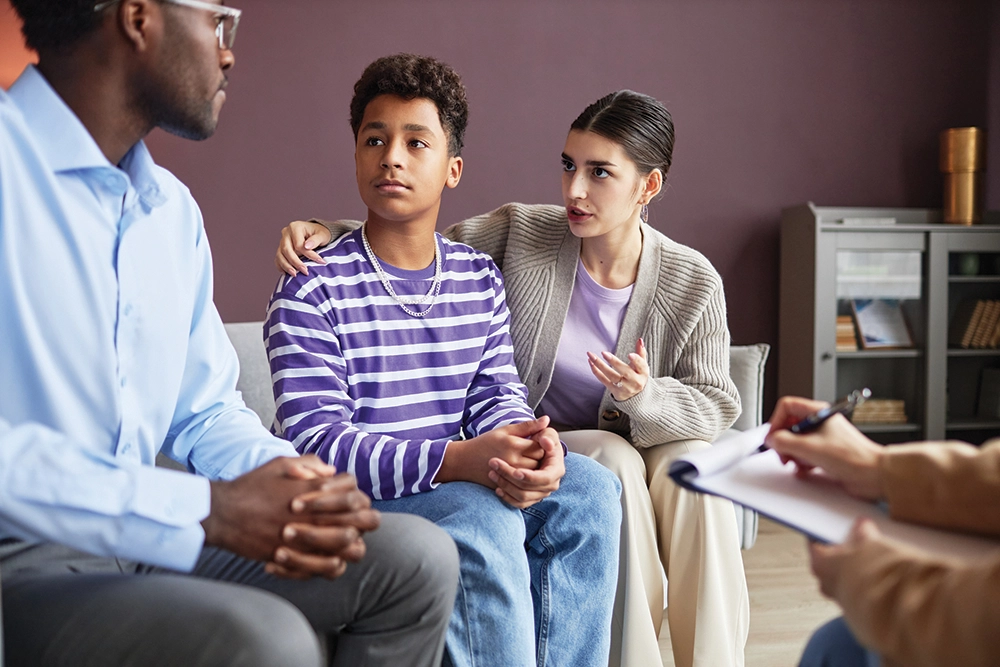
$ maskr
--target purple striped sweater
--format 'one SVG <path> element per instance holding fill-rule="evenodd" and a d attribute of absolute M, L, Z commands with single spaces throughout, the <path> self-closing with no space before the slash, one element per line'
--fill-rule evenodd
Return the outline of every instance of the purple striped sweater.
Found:
<path fill-rule="evenodd" d="M 474 437 L 503 425 L 534 418 L 514 364 L 507 307 L 500 273 L 488 255 L 436 235 L 443 261 L 441 290 L 430 312 L 423 319 L 406 314 L 387 293 L 362 247 L 360 230 L 353 231 L 319 252 L 327 265 L 309 264 L 309 275 L 281 278 L 271 300 L 264 332 L 277 410 L 274 431 L 292 442 L 300 453 L 314 453 L 333 465 L 356 476 L 360 488 L 376 499 L 390 499 L 431 490 L 449 440 Z M 397 294 L 426 294 L 435 270 L 406 271 L 382 264 Z M 418 312 L 426 307 L 419 304 L 409 307 Z"/>

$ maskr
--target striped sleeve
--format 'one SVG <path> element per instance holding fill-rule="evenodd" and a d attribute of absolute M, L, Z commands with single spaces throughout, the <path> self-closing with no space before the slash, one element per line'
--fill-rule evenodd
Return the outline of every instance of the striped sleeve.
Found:
<path fill-rule="evenodd" d="M 300 453 L 314 453 L 340 470 L 355 474 L 360 489 L 376 499 L 397 498 L 431 490 L 437 485 L 432 482 L 442 463 L 448 440 L 404 439 L 362 431 L 353 422 L 357 405 L 350 392 L 345 358 L 334 324 L 335 310 L 313 299 L 309 281 L 283 278 L 272 298 L 265 327 L 265 340 L 271 371 L 276 407 L 276 432 L 291 442 Z"/>
<path fill-rule="evenodd" d="M 463 420 L 463 427 L 469 439 L 505 425 L 535 419 L 527 403 L 527 390 L 520 380 L 514 363 L 512 342 L 510 335 L 510 315 L 506 302 L 502 280 L 496 267 L 490 262 L 492 271 L 493 299 L 493 313 L 478 370 L 469 388 Z"/>

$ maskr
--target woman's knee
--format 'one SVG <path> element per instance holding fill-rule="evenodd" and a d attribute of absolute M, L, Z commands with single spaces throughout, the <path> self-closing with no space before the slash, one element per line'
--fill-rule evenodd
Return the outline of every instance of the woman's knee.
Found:
<path fill-rule="evenodd" d="M 702 440 L 691 439 L 687 440 L 680 440 L 656 445 L 640 450 L 640 455 L 644 461 L 648 483 L 652 487 L 654 483 L 667 481 L 668 477 L 667 472 L 671 462 L 684 455 L 705 449 L 712 446 L 712 444 Z"/>
<path fill-rule="evenodd" d="M 580 454 L 596 461 L 611 471 L 621 480 L 634 478 L 645 479 L 645 464 L 641 455 L 629 441 L 614 432 L 595 430 L 583 430 L 560 433 L 561 437 L 571 452 Z"/>

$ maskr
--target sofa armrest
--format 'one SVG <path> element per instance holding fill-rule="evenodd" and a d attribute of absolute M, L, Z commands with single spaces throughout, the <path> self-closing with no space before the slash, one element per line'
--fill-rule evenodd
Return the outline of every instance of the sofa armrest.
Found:
<path fill-rule="evenodd" d="M 742 346 L 730 346 L 730 375 L 737 387 L 742 406 L 742 412 L 730 431 L 719 437 L 724 438 L 732 431 L 743 431 L 760 425 L 762 421 L 764 373 L 770 347 L 767 343 Z M 752 547 L 756 539 L 758 524 L 758 516 L 756 512 L 734 503 L 737 520 L 737 526 L 741 547 L 746 550 Z"/>

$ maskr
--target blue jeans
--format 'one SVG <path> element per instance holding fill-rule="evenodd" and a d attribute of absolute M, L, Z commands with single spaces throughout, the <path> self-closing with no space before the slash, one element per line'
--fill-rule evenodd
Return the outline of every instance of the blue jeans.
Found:
<path fill-rule="evenodd" d="M 859 643 L 842 617 L 833 619 L 816 630 L 808 642 L 798 667 L 877 667 L 881 664 L 878 655 L 868 650 Z"/>
<path fill-rule="evenodd" d="M 372 503 L 380 511 L 416 514 L 430 520 L 449 533 L 458 546 L 460 563 L 459 585 L 446 641 L 446 654 L 455 667 L 521 667 L 553 665 L 606 666 L 610 648 L 610 626 L 616 586 L 620 522 L 620 483 L 610 471 L 589 458 L 571 453 L 566 456 L 566 473 L 556 493 L 522 511 L 500 500 L 492 490 L 474 483 L 456 482 L 443 484 L 430 492 Z"/>

